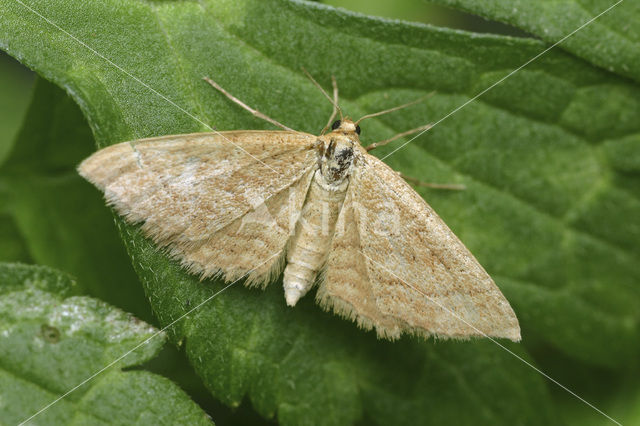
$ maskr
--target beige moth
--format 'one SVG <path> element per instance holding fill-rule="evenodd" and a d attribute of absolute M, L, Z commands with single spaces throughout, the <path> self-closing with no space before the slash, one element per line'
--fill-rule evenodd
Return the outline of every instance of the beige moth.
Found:
<path fill-rule="evenodd" d="M 287 130 L 277 131 L 243 130 L 164 136 L 119 143 L 100 150 L 79 164 L 79 173 L 104 192 L 107 202 L 130 223 L 141 224 L 142 232 L 200 278 L 220 277 L 229 282 L 244 278 L 245 285 L 264 287 L 282 274 L 286 303 L 292 306 L 317 284 L 316 301 L 323 308 L 353 320 L 364 329 L 374 329 L 380 337 L 395 339 L 404 333 L 445 338 L 500 337 L 520 341 L 520 327 L 511 306 L 485 270 L 420 195 L 395 172 L 359 144 L 360 123 L 343 116 L 318 136 L 290 129 L 248 107 L 209 80 L 221 92 L 250 111 Z M 334 83 L 334 115 L 337 109 L 337 89 Z"/>

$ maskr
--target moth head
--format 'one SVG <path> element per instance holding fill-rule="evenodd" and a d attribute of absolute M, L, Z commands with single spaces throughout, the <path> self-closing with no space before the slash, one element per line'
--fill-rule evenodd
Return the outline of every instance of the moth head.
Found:
<path fill-rule="evenodd" d="M 324 151 L 324 156 L 328 158 L 336 157 L 337 156 L 343 158 L 352 158 L 354 146 L 359 143 L 360 127 L 350 119 L 346 117 L 343 118 L 335 121 L 331 126 L 332 130 L 326 137 L 326 143 Z"/>
<path fill-rule="evenodd" d="M 340 120 L 337 120 L 331 125 L 332 133 L 337 133 L 347 135 L 355 135 L 357 139 L 361 132 L 360 126 L 347 117 Z"/>

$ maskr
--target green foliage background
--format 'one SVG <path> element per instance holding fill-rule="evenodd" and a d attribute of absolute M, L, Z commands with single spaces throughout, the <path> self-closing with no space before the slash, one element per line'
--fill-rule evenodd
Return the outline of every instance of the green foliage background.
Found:
<path fill-rule="evenodd" d="M 76 291 L 102 300 L 162 327 L 224 287 L 220 281 L 198 282 L 117 217 L 114 222 L 99 193 L 77 176 L 73 167 L 96 148 L 133 138 L 205 130 L 205 126 L 176 107 L 219 129 L 270 128 L 212 91 L 200 78 L 207 74 L 249 104 L 293 128 L 318 133 L 332 108 L 299 70 L 303 66 L 328 87 L 331 74 L 338 78 L 343 106 L 352 117 L 393 106 L 434 90 L 438 93 L 422 105 L 369 122 L 363 130 L 365 144 L 441 118 L 612 3 L 593 0 L 586 9 L 575 2 L 558 2 L 439 1 L 519 27 L 533 35 L 525 38 L 476 34 L 360 16 L 309 2 L 268 0 L 163 1 L 155 2 L 104 0 L 95 2 L 0 0 L 0 46 L 47 80 L 37 80 L 19 135 L 0 139 L 0 196 L 0 259 L 54 266 L 77 277 Z M 393 168 L 426 181 L 465 183 L 465 192 L 420 191 L 478 258 L 512 303 L 524 331 L 522 344 L 501 343 L 624 424 L 640 423 L 639 350 L 640 250 L 640 41 L 633 24 L 640 16 L 637 4 L 625 2 L 568 42 L 551 51 L 386 160 Z M 283 424 L 606 424 L 608 420 L 563 391 L 490 341 L 438 342 L 407 338 L 390 344 L 318 308 L 309 296 L 295 309 L 286 309 L 279 282 L 262 291 L 234 286 L 167 331 L 173 344 L 144 367 L 172 378 L 219 424 L 253 424 L 272 418 Z M 21 100 L 4 107 L 5 135 L 16 130 Z M 0 357 L 0 372 L 42 385 L 24 368 L 18 372 Z M 83 42 L 86 47 L 29 10 L 30 6 Z M 15 78 L 6 71 L 0 82 L 15 90 Z M 31 414 L 33 407 L 13 407 L 13 413 Z M 376 155 L 389 154 L 400 142 Z"/>

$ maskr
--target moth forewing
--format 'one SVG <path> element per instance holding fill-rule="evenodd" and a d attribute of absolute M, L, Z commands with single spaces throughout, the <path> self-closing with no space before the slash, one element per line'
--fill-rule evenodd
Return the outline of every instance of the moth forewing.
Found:
<path fill-rule="evenodd" d="M 108 202 L 131 223 L 142 223 L 142 231 L 193 272 L 204 278 L 219 275 L 228 280 L 238 279 L 248 273 L 247 284 L 265 284 L 280 272 L 281 259 L 274 254 L 282 252 L 292 232 L 290 219 L 302 209 L 316 160 L 315 137 L 298 132 L 241 131 L 234 132 L 190 134 L 147 139 L 113 145 L 95 153 L 79 166 L 79 173 L 104 191 Z M 260 226 L 266 214 L 271 217 L 271 227 Z M 270 172 L 270 168 L 278 169 L 279 173 Z"/>
<path fill-rule="evenodd" d="M 354 195 L 354 219 L 357 225 L 360 248 L 372 292 L 382 315 L 396 319 L 398 328 L 411 333 L 444 337 L 491 336 L 520 340 L 520 330 L 515 314 L 498 288 L 474 257 L 421 197 L 389 167 L 375 157 L 369 157 L 366 166 L 358 169 L 351 182 Z M 392 232 L 377 232 L 373 212 L 390 203 L 395 208 L 382 211 L 383 215 L 394 214 L 385 221 L 397 225 Z M 379 333 L 392 336 L 397 328 L 389 330 L 381 323 L 375 325 Z"/>
<path fill-rule="evenodd" d="M 230 282 L 246 276 L 245 285 L 265 285 L 281 273 L 285 255 L 287 262 L 283 277 L 286 304 L 293 305 L 311 289 L 323 269 L 316 298 L 321 306 L 353 320 L 366 329 L 375 328 L 379 336 L 394 339 L 405 333 L 444 337 L 492 336 L 520 340 L 518 321 L 507 301 L 478 262 L 421 197 L 392 170 L 360 146 L 358 124 L 346 118 L 335 122 L 330 133 L 318 136 L 292 131 L 239 131 L 168 136 L 121 143 L 99 151 L 79 165 L 79 173 L 105 192 L 107 202 L 131 223 L 141 223 L 143 232 L 201 278 L 219 276 Z"/>

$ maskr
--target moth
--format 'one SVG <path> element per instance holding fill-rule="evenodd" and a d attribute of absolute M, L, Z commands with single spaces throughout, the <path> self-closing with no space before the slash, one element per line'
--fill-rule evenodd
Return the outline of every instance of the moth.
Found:
<path fill-rule="evenodd" d="M 98 151 L 80 164 L 79 173 L 104 192 L 107 202 L 130 223 L 140 224 L 143 233 L 201 279 L 217 276 L 229 282 L 244 278 L 247 286 L 264 287 L 282 273 L 286 303 L 292 307 L 317 284 L 316 301 L 321 307 L 353 320 L 364 329 L 375 329 L 379 337 L 395 339 L 404 333 L 447 338 L 466 338 L 471 336 L 500 337 L 520 341 L 519 323 L 510 305 L 485 270 L 420 195 L 395 172 L 360 144 L 360 121 L 395 109 L 368 115 L 355 121 L 343 116 L 338 104 L 338 90 L 334 80 L 333 99 L 320 88 L 335 107 L 329 122 L 319 136 L 292 130 L 244 104 L 210 79 L 206 80 L 240 106 L 280 127 L 282 131 L 243 130 L 163 136 L 120 143 Z M 339 111 L 342 119 L 333 121 Z"/>

